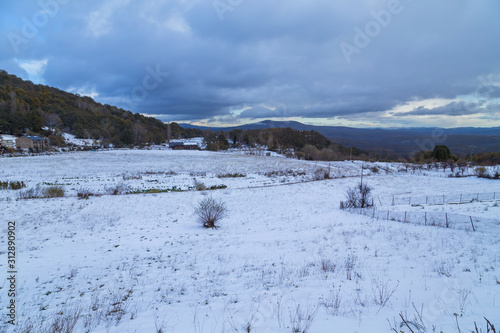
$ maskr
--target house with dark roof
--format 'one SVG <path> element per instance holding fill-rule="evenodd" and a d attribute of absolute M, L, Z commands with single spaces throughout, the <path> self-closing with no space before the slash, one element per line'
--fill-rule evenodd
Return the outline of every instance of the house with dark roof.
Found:
<path fill-rule="evenodd" d="M 175 141 L 171 141 L 169 144 L 170 148 L 175 149 L 182 149 L 182 146 L 184 146 L 184 142 Z"/>
<path fill-rule="evenodd" d="M 32 149 L 36 151 L 42 151 L 46 149 L 48 145 L 48 141 L 47 138 L 43 138 L 38 136 L 22 136 L 16 140 L 16 144 L 17 148 L 22 149 Z"/>

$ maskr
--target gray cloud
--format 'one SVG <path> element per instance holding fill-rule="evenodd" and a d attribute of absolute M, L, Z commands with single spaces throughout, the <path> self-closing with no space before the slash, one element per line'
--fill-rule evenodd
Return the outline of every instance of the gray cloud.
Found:
<path fill-rule="evenodd" d="M 459 102 L 453 102 L 443 106 L 430 109 L 423 107 L 419 107 L 409 112 L 402 112 L 396 113 L 392 116 L 418 116 L 443 115 L 456 117 L 457 116 L 470 115 L 474 115 L 488 113 L 498 113 L 500 110 L 500 104 L 491 104 L 485 105 L 485 103 L 481 103 L 465 102 L 461 101 Z"/>
<path fill-rule="evenodd" d="M 42 8 L 36 0 L 0 3 L 0 66 L 17 76 L 28 77 L 15 60 L 48 59 L 44 82 L 63 89 L 85 87 L 92 87 L 98 94 L 97 101 L 114 102 L 135 112 L 162 115 L 162 119 L 189 120 L 211 119 L 217 116 L 231 116 L 231 110 L 247 106 L 268 105 L 275 110 L 255 107 L 242 113 L 237 119 L 270 117 L 357 118 L 361 116 L 377 117 L 380 112 L 416 99 L 450 98 L 479 92 L 481 98 L 499 97 L 498 85 L 483 87 L 479 78 L 500 74 L 500 47 L 498 41 L 500 2 L 493 0 L 474 2 L 437 2 L 430 5 L 426 2 L 401 0 L 402 13 L 392 16 L 390 23 L 347 63 L 340 47 L 341 42 L 353 44 L 357 27 L 363 31 L 374 18 L 373 14 L 387 9 L 388 1 L 298 1 L 277 2 L 260 0 L 246 1 L 226 12 L 222 21 L 211 1 L 184 1 L 152 0 L 140 2 L 114 0 L 59 3 L 59 10 L 29 38 L 24 35 L 27 23 L 35 24 L 34 17 Z M 148 66 L 170 73 L 155 89 L 148 90 L 143 98 L 134 97 L 134 89 L 143 85 Z M 458 104 L 446 109 L 413 111 L 455 116 L 460 112 L 474 112 L 470 105 Z M 12 34 L 22 37 L 24 41 L 13 48 Z M 44 0 L 53 3 L 61 0 Z"/>
<path fill-rule="evenodd" d="M 280 109 L 281 108 L 271 109 L 260 106 L 255 106 L 250 109 L 246 110 L 239 115 L 239 118 L 248 118 L 253 119 L 264 118 L 285 117 L 289 117 L 284 110 Z"/>

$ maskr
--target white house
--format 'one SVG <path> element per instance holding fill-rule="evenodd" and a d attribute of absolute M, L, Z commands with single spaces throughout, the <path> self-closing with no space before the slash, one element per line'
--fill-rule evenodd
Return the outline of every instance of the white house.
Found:
<path fill-rule="evenodd" d="M 4 134 L 0 134 L 0 146 L 2 146 L 6 148 L 15 149 L 16 145 L 16 139 L 18 139 L 14 136 Z"/>

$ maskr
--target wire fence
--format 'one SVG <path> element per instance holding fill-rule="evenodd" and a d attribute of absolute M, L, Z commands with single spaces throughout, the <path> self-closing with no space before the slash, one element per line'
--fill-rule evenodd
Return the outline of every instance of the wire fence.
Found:
<path fill-rule="evenodd" d="M 396 221 L 400 222 L 441 227 L 473 231 L 486 230 L 488 225 L 495 224 L 500 224 L 500 221 L 494 219 L 442 212 L 426 212 L 400 211 L 380 210 L 374 207 L 369 207 L 367 208 L 356 208 L 348 210 L 351 212 L 356 213 L 378 219 Z"/>
<path fill-rule="evenodd" d="M 430 205 L 460 203 L 470 203 L 476 201 L 487 201 L 500 200 L 500 192 L 491 192 L 487 193 L 478 193 L 460 194 L 438 195 L 427 196 L 407 197 L 397 197 L 393 196 L 392 201 L 392 206 L 399 205 Z"/>

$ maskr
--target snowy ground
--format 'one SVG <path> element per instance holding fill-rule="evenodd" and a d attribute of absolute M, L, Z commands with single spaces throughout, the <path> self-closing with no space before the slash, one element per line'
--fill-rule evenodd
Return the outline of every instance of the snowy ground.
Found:
<path fill-rule="evenodd" d="M 361 168 L 360 162 L 316 163 L 276 157 L 253 156 L 242 153 L 220 153 L 159 150 L 118 150 L 1 159 L 0 180 L 23 181 L 29 186 L 61 184 L 66 190 L 67 198 L 16 200 L 18 191 L 0 191 L 0 207 L 2 214 L 0 253 L 2 309 L 7 299 L 6 250 L 7 221 L 16 221 L 18 256 L 18 314 L 22 331 L 31 326 L 34 332 L 44 332 L 44 328 L 77 319 L 74 332 L 156 332 L 161 328 L 163 332 L 367 332 L 411 331 L 401 323 L 400 313 L 415 332 L 458 332 L 457 321 L 463 333 L 472 331 L 475 323 L 486 332 L 484 317 L 500 327 L 500 224 L 493 223 L 481 231 L 471 232 L 373 219 L 339 210 L 339 201 L 344 199 L 346 189 L 357 184 Z M 416 196 L 455 193 L 500 192 L 500 181 L 472 178 L 448 178 L 437 172 L 414 174 L 398 172 L 398 165 L 379 164 L 379 172 L 364 170 L 364 180 L 374 188 L 375 201 L 385 205 L 395 195 Z M 230 211 L 218 230 L 204 230 L 197 221 L 194 211 L 196 204 L 208 195 L 224 201 Z M 81 201 L 75 194 L 83 188 L 106 194 L 108 188 L 121 185 L 133 190 L 181 188 L 183 192 L 100 196 Z M 467 211 L 482 217 L 498 218 L 500 212 L 494 202 L 411 208 Z M 187 189 L 194 186 L 194 178 L 208 186 L 224 184 L 226 189 L 201 192 Z M 335 179 L 316 181 L 318 167 L 328 171 Z M 241 173 L 246 177 L 218 178 L 227 173 Z"/>
<path fill-rule="evenodd" d="M 97 142 L 99 141 L 92 139 L 79 139 L 75 137 L 77 136 L 67 133 L 63 133 L 62 135 L 66 142 L 66 143 L 71 144 L 78 146 L 91 146 L 99 143 Z"/>

